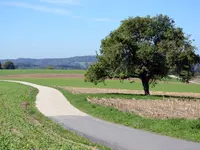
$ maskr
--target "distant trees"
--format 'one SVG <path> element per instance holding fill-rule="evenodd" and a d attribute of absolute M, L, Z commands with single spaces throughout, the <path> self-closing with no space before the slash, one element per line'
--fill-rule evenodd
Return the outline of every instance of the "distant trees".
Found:
<path fill-rule="evenodd" d="M 56 69 L 86 69 L 88 68 L 88 64 L 92 64 L 97 61 L 96 56 L 80 56 L 78 57 L 64 58 L 60 58 L 42 59 L 32 59 L 26 58 L 12 59 L 0 60 L 2 63 L 6 61 L 10 61 L 14 63 L 16 69 L 47 69 L 48 66 L 53 66 L 55 70 Z"/>
<path fill-rule="evenodd" d="M 9 61 L 8 61 L 4 63 L 3 63 L 1 67 L 3 69 L 15 69 L 15 66 L 13 62 Z"/>
<path fill-rule="evenodd" d="M 47 68 L 45 69 L 53 70 L 56 68 L 53 66 L 47 66 Z"/>
<path fill-rule="evenodd" d="M 0 69 L 2 69 L 1 65 L 1 61 L 0 64 Z"/>

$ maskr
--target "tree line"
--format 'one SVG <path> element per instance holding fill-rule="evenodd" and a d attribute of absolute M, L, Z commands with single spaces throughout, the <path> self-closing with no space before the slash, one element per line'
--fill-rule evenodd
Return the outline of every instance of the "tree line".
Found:
<path fill-rule="evenodd" d="M 15 67 L 14 63 L 10 61 L 6 61 L 6 63 L 5 61 L 2 65 L 0 61 L 0 69 L 15 69 Z"/>
<path fill-rule="evenodd" d="M 0 62 L 5 63 L 3 62 L 9 61 L 13 62 L 15 65 L 16 69 L 45 69 L 49 66 L 51 66 L 55 69 L 87 69 L 89 65 L 94 63 L 96 60 L 96 56 L 92 56 L 93 55 L 89 56 L 79 56 L 67 58 L 52 58 L 38 59 L 22 58 L 14 59 L 10 59 L 0 60 Z"/>

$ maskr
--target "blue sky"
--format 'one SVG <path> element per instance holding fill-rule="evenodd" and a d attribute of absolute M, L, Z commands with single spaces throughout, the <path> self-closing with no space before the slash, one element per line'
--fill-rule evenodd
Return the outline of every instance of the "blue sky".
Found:
<path fill-rule="evenodd" d="M 144 16 L 149 15 L 154 16 L 161 13 L 169 16 L 174 19 L 177 25 L 178 26 L 183 28 L 185 33 L 191 34 L 193 39 L 195 39 L 194 45 L 199 49 L 200 49 L 200 1 L 198 0 L 150 0 L 18 0 L 0 0 L 0 59 L 11 58 L 61 58 L 84 55 L 94 55 L 99 49 L 101 40 L 111 31 L 115 29 L 120 25 L 120 21 L 130 16 Z"/>

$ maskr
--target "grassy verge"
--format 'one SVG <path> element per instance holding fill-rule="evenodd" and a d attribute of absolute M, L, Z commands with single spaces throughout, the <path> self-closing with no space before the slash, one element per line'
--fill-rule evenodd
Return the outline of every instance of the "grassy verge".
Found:
<path fill-rule="evenodd" d="M 86 98 L 89 96 L 92 97 L 114 97 L 133 98 L 140 99 L 140 98 L 144 99 L 147 97 L 143 97 L 139 96 L 139 97 L 132 95 L 133 96 L 127 95 L 129 96 L 122 95 L 116 94 L 118 95 L 110 94 L 112 95 L 104 94 L 72 94 L 64 90 L 60 89 L 62 93 L 66 96 L 70 103 L 82 111 L 83 111 L 93 116 L 112 122 L 139 129 L 147 130 L 148 131 L 155 132 L 160 134 L 174 137 L 193 141 L 200 142 L 200 119 L 196 120 L 178 119 L 168 119 L 164 120 L 154 119 L 149 119 L 141 117 L 137 115 L 123 112 L 119 111 L 115 108 L 92 104 L 88 102 Z M 149 98 L 158 99 L 158 97 L 157 97 L 153 96 Z"/>
<path fill-rule="evenodd" d="M 41 114 L 37 110 L 35 106 L 35 97 L 38 91 L 36 89 L 18 84 L 2 82 L 0 82 L 0 150 L 21 149 L 21 150 L 26 149 L 38 150 L 41 149 L 49 149 L 56 150 L 60 149 L 67 150 L 75 150 L 90 149 L 96 147 L 100 149 L 108 149 L 96 144 L 91 143 L 90 141 L 75 134 L 70 131 L 64 129 Z"/>

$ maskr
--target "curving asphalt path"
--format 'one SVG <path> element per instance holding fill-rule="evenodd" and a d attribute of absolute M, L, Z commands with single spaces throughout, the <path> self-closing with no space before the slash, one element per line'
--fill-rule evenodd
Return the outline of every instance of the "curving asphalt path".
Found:
<path fill-rule="evenodd" d="M 159 135 L 150 132 L 146 132 L 141 130 L 138 130 L 120 125 L 115 124 L 100 120 L 90 116 L 80 111 L 71 105 L 66 99 L 61 92 L 53 88 L 47 87 L 26 82 L 18 81 L 13 81 L 3 80 L 9 82 L 14 82 L 19 83 L 37 88 L 39 92 L 36 98 L 36 106 L 41 113 L 64 126 L 66 128 L 74 131 L 86 137 L 95 142 L 98 142 L 107 146 L 115 150 L 200 150 L 200 143 L 196 143 L 177 139 Z"/>

